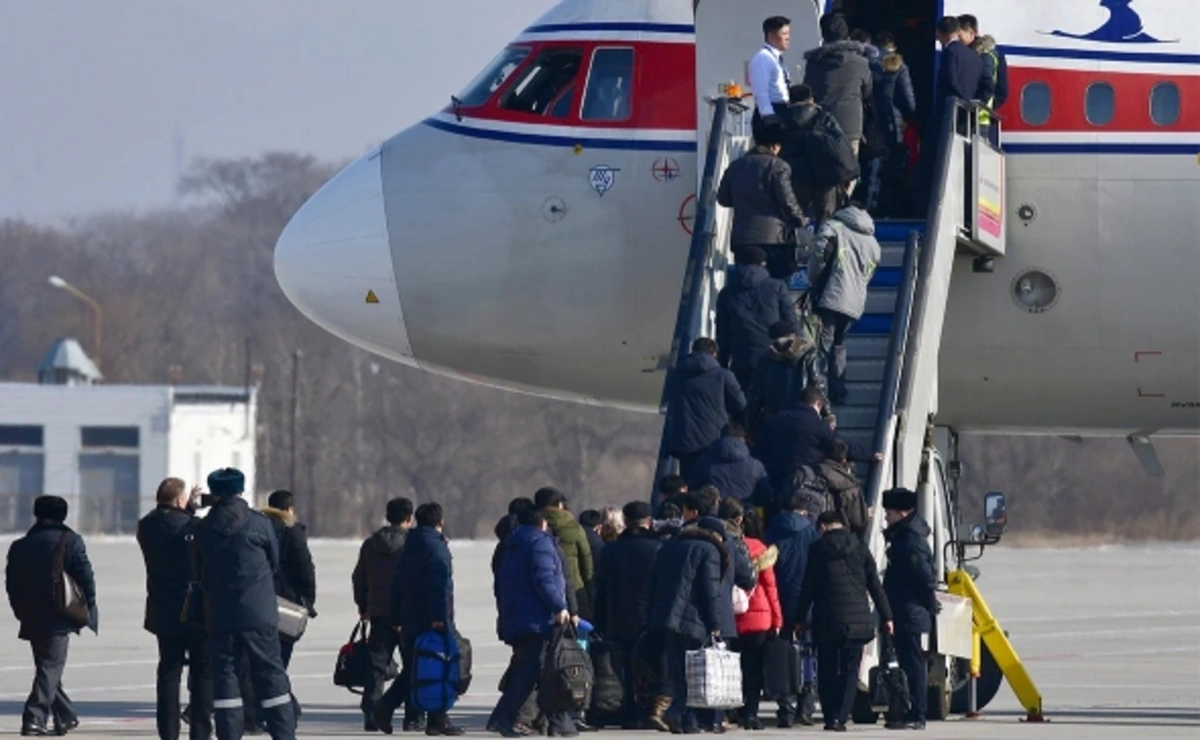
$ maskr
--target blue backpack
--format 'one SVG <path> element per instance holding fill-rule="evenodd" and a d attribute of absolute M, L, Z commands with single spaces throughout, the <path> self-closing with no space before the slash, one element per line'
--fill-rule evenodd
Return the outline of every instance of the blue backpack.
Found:
<path fill-rule="evenodd" d="M 425 712 L 446 712 L 454 706 L 459 694 L 458 689 L 460 681 L 460 653 L 454 633 L 447 631 L 428 631 L 416 639 L 414 647 L 414 665 L 412 677 L 411 700 L 415 709 Z"/>

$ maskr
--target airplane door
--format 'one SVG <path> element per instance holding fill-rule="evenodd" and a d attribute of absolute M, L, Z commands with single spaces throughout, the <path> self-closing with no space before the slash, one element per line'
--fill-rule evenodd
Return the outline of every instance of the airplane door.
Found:
<path fill-rule="evenodd" d="M 736 82 L 742 85 L 744 92 L 750 92 L 747 70 L 748 61 L 763 46 L 762 21 L 775 14 L 791 18 L 791 45 L 784 58 L 794 83 L 799 83 L 803 76 L 803 52 L 820 45 L 819 19 L 822 1 L 813 0 L 698 0 L 695 13 L 698 154 L 700 163 L 704 162 L 711 119 L 711 108 L 703 99 L 716 96 L 722 83 Z"/>

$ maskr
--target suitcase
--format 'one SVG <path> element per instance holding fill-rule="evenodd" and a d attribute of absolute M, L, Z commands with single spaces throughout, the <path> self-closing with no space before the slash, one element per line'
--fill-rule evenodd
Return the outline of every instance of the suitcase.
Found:
<path fill-rule="evenodd" d="M 687 685 L 687 706 L 691 708 L 714 709 L 731 709 L 743 706 L 741 664 L 739 655 L 727 649 L 722 641 L 711 641 L 700 650 L 686 651 L 685 662 Z"/>
<path fill-rule="evenodd" d="M 764 693 L 767 698 L 776 700 L 799 695 L 803 684 L 803 648 L 799 643 L 785 637 L 777 637 L 768 641 L 764 648 Z"/>

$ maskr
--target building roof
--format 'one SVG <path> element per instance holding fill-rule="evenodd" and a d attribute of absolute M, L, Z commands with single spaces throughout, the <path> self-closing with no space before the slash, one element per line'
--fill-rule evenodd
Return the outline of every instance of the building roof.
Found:
<path fill-rule="evenodd" d="M 240 386 L 212 385 L 200 385 L 186 386 L 174 386 L 174 399 L 176 403 L 245 403 L 249 401 L 253 391 Z"/>
<path fill-rule="evenodd" d="M 72 338 L 59 338 L 52 346 L 43 357 L 37 368 L 39 377 L 46 373 L 62 370 L 93 382 L 103 379 L 101 373 L 76 340 Z"/>

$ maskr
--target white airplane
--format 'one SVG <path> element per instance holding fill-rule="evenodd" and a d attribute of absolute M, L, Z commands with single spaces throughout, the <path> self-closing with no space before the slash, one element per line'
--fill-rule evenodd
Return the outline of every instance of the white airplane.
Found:
<path fill-rule="evenodd" d="M 928 109 L 937 55 L 933 27 L 939 15 L 974 12 L 1008 56 L 1011 98 L 1004 109 L 1007 245 L 992 274 L 974 274 L 969 257 L 955 261 L 940 349 L 938 422 L 960 430 L 1094 435 L 1195 434 L 1200 430 L 1200 45 L 1192 0 L 948 0 L 908 3 L 879 0 L 717 2 L 713 0 L 563 0 L 521 34 L 445 107 L 347 167 L 304 205 L 281 235 L 276 250 L 276 277 L 289 299 L 310 319 L 355 345 L 409 365 L 493 386 L 599 404 L 653 410 L 660 400 L 688 251 L 706 128 L 717 80 L 734 78 L 762 42 L 758 27 L 768 8 L 792 18 L 791 66 L 819 42 L 816 23 L 821 12 L 841 10 L 856 28 L 894 31 Z M 728 29 L 700 28 L 704 12 L 727 16 Z"/>

